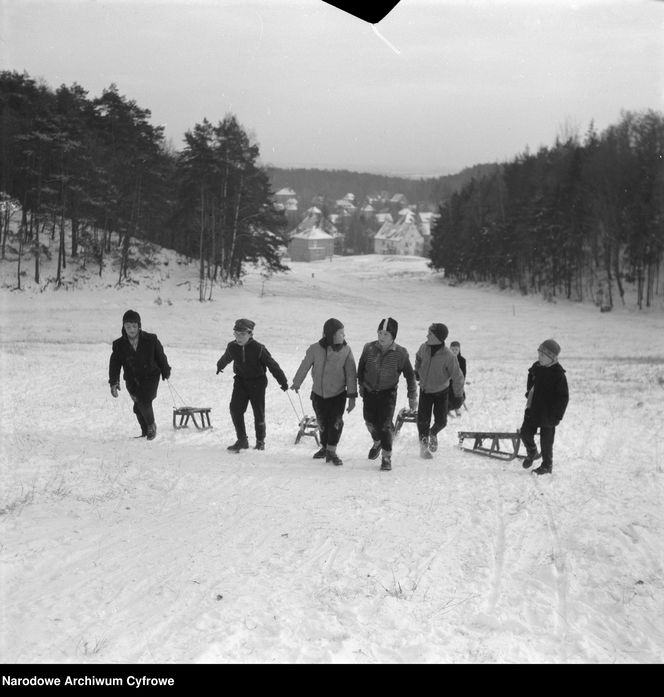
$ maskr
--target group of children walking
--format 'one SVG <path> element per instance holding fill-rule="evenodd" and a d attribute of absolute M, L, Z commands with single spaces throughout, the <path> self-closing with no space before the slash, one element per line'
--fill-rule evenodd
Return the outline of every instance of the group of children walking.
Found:
<path fill-rule="evenodd" d="M 409 408 L 416 413 L 421 458 L 431 459 L 438 446 L 437 435 L 446 427 L 448 411 L 458 412 L 465 400 L 466 360 L 461 354 L 459 342 L 445 343 L 449 329 L 442 323 L 431 323 L 424 343 L 418 348 L 413 366 L 407 350 L 396 342 L 399 322 L 388 316 L 379 322 L 376 340 L 365 344 L 357 364 L 345 337 L 343 322 L 333 317 L 323 324 L 322 337 L 308 347 L 290 385 L 291 390 L 298 392 L 309 373 L 312 380 L 311 400 L 318 427 L 320 449 L 312 456 L 340 467 L 343 462 L 337 451 L 344 425 L 344 414 L 354 411 L 358 395 L 363 399 L 363 418 L 372 441 L 368 454 L 370 460 L 381 458 L 380 470 L 392 470 L 393 422 L 400 376 L 406 380 Z M 255 450 L 265 450 L 265 395 L 268 370 L 285 392 L 289 389 L 287 377 L 266 347 L 253 337 L 255 322 L 241 317 L 233 327 L 234 337 L 217 362 L 217 375 L 233 363 L 233 388 L 229 408 L 237 439 L 227 450 L 236 454 L 250 446 L 244 419 L 249 403 L 254 414 Z M 123 317 L 122 336 L 113 343 L 109 367 L 109 381 L 112 397 L 118 396 L 121 367 L 142 435 L 151 441 L 157 434 L 152 406 L 160 379 L 168 380 L 172 371 L 157 335 L 143 332 L 138 312 L 129 309 Z M 565 371 L 558 362 L 560 346 L 550 338 L 538 347 L 538 360 L 528 370 L 526 398 L 527 402 L 520 434 L 526 448 L 525 468 L 541 457 L 542 465 L 534 470 L 537 474 L 551 473 L 555 427 L 563 417 L 569 399 Z M 537 451 L 534 437 L 539 427 L 541 453 Z"/>

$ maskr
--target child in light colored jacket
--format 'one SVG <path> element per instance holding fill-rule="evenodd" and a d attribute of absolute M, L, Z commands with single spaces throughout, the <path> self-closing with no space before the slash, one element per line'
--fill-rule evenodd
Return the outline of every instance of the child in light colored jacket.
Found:
<path fill-rule="evenodd" d="M 450 383 L 455 394 L 463 394 L 465 380 L 456 357 L 445 344 L 449 329 L 443 323 L 434 323 L 429 327 L 426 342 L 421 345 L 416 354 L 414 370 L 420 386 L 418 409 L 417 424 L 420 441 L 420 456 L 425 459 L 431 459 L 438 446 L 437 435 L 447 424 L 448 402 L 448 394 Z M 431 425 L 432 412 L 434 421 Z"/>
<path fill-rule="evenodd" d="M 351 348 L 345 341 L 344 326 L 337 318 L 330 318 L 324 323 L 322 339 L 309 346 L 292 382 L 291 389 L 297 392 L 310 370 L 313 382 L 311 398 L 319 429 L 321 448 L 314 455 L 315 460 L 325 458 L 326 461 L 338 466 L 344 464 L 336 451 L 343 429 L 343 413 L 348 399 L 348 414 L 354 409 L 357 396 L 357 368 Z"/>

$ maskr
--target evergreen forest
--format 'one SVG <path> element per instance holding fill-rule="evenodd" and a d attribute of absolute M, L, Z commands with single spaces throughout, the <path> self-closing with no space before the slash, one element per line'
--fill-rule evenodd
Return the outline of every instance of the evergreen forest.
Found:
<path fill-rule="evenodd" d="M 240 283 L 248 265 L 259 265 L 267 273 L 288 271 L 281 258 L 288 240 L 289 222 L 274 200 L 274 191 L 287 185 L 298 190 L 303 211 L 315 197 L 338 198 L 352 191 L 358 203 L 381 191 L 404 194 L 410 203 L 439 213 L 431 235 L 430 267 L 444 271 L 449 282 L 486 282 L 528 293 L 579 300 L 592 300 L 606 310 L 624 299 L 626 284 L 634 284 L 638 308 L 649 307 L 664 290 L 661 268 L 664 249 L 664 114 L 651 110 L 641 113 L 623 112 L 620 122 L 597 134 L 592 123 L 583 137 L 572 135 L 538 151 L 519 154 L 511 162 L 477 164 L 457 174 L 428 179 L 410 179 L 338 170 L 281 169 L 261 165 L 259 149 L 232 113 L 215 123 L 204 119 L 185 133 L 179 151 L 165 141 L 163 127 L 150 124 L 151 111 L 121 94 L 114 83 L 93 99 L 78 83 L 54 89 L 24 73 L 5 71 L 0 73 L 0 261 L 16 264 L 17 289 L 27 271 L 40 284 L 43 255 L 57 253 L 56 288 L 61 285 L 67 265 L 83 257 L 102 271 L 111 254 L 120 259 L 117 282 L 122 285 L 142 262 L 136 240 L 162 245 L 198 261 L 201 300 L 211 297 L 212 285 Z"/>

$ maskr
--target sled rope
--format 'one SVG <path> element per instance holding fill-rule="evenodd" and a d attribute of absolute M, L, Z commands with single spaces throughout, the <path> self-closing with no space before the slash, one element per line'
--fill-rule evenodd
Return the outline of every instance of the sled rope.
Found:
<path fill-rule="evenodd" d="M 290 393 L 286 392 L 288 399 L 295 414 L 296 418 L 298 420 L 298 424 L 304 417 L 304 410 L 302 409 L 302 417 L 299 415 L 291 398 Z M 301 400 L 300 398 L 300 406 L 302 407 Z"/>
<path fill-rule="evenodd" d="M 177 409 L 176 396 L 180 402 L 183 407 L 185 404 L 184 400 L 171 384 L 170 379 L 166 381 L 170 391 L 174 409 Z"/>

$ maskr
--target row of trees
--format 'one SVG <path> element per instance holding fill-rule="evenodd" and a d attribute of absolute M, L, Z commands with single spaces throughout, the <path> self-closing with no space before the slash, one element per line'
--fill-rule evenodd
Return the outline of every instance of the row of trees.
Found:
<path fill-rule="evenodd" d="M 77 258 L 82 251 L 99 264 L 100 274 L 112 244 L 117 242 L 121 259 L 118 282 L 126 279 L 133 260 L 130 255 L 130 238 L 153 241 L 200 259 L 201 297 L 210 295 L 213 281 L 238 282 L 247 263 L 263 263 L 270 271 L 283 270 L 277 251 L 284 238 L 286 220 L 272 208 L 272 194 L 267 173 L 256 164 L 259 153 L 233 115 L 229 115 L 215 127 L 205 121 L 185 134 L 186 147 L 178 154 L 166 145 L 162 127 L 150 125 L 150 111 L 123 97 L 114 84 L 93 100 L 81 86 L 61 86 L 55 91 L 24 74 L 0 71 L 0 191 L 6 200 L 0 220 L 0 254 L 6 259 L 11 200 L 20 204 L 21 218 L 17 239 L 20 288 L 21 262 L 27 251 L 33 252 L 35 281 L 40 282 L 40 261 L 47 248 L 42 244 L 44 234 L 58 240 L 58 285 L 68 258 Z M 71 225 L 70 250 L 65 249 L 65 220 Z"/>
<path fill-rule="evenodd" d="M 590 297 L 605 309 L 613 307 L 616 293 L 624 303 L 625 282 L 635 283 L 638 307 L 649 306 L 654 296 L 664 291 L 660 284 L 660 270 L 664 255 L 664 115 L 651 110 L 641 113 L 623 113 L 620 122 L 599 134 L 591 126 L 585 137 L 571 136 L 533 154 L 527 152 L 500 167 L 494 174 L 473 181 L 440 206 L 440 217 L 432 232 L 431 266 L 457 281 L 486 281 L 506 287 L 580 300 Z"/>

